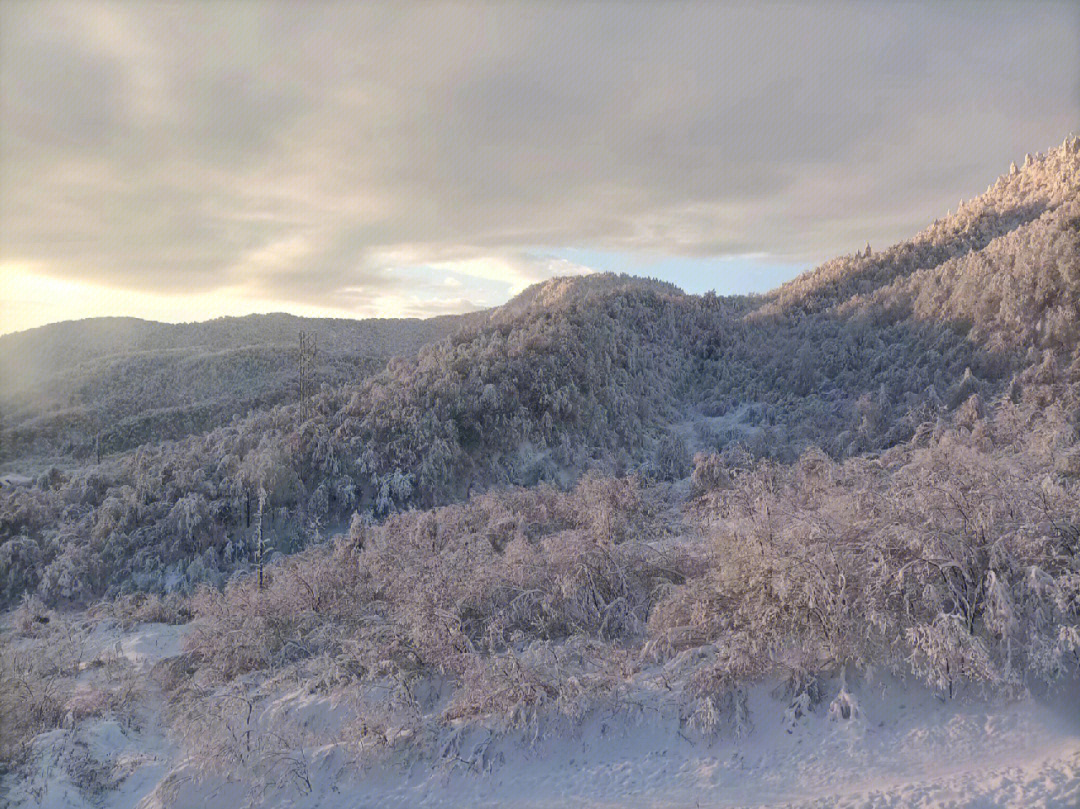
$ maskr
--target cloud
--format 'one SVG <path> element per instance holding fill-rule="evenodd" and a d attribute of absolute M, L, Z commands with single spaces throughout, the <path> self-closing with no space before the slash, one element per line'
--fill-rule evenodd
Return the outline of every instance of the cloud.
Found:
<path fill-rule="evenodd" d="M 449 277 L 463 284 L 455 305 L 479 305 L 570 267 L 537 258 L 567 248 L 709 256 L 759 254 L 787 262 L 813 262 L 862 245 L 901 239 L 988 183 L 1023 152 L 1052 145 L 1080 124 L 1080 11 L 1070 4 L 812 4 L 293 5 L 248 2 L 224 4 L 4 4 L 0 9 L 0 243 L 3 259 L 56 279 L 148 294 L 225 295 L 331 309 L 442 311 Z M 444 296 L 414 294 L 425 272 Z"/>

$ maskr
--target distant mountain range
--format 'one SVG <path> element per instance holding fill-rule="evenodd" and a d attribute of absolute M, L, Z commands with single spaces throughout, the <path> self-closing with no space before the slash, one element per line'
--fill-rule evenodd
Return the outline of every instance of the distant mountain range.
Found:
<path fill-rule="evenodd" d="M 38 454 L 86 458 L 96 442 L 106 453 L 211 429 L 235 416 L 293 400 L 298 396 L 299 332 L 304 331 L 315 340 L 316 356 L 312 371 L 313 389 L 356 381 L 382 368 L 389 356 L 414 354 L 421 346 L 439 339 L 470 319 L 470 315 L 415 319 L 381 319 L 359 320 L 302 318 L 284 314 L 267 314 L 186 324 L 166 324 L 130 318 L 97 318 L 59 323 L 0 337 L 0 400 L 5 438 L 2 458 Z"/>

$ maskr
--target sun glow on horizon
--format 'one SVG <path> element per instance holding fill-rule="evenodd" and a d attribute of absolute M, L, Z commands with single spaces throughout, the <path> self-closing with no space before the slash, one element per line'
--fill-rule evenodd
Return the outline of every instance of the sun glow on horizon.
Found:
<path fill-rule="evenodd" d="M 0 262 L 0 334 L 7 334 L 68 320 L 113 316 L 130 317 L 172 323 L 203 321 L 221 317 L 282 312 L 305 317 L 342 318 L 384 317 L 408 317 L 418 315 L 409 308 L 409 302 L 397 296 L 385 296 L 363 310 L 308 305 L 294 301 L 252 296 L 241 287 L 224 287 L 216 290 L 196 293 L 161 293 L 115 288 L 86 281 L 58 278 L 43 272 L 32 264 L 19 262 Z"/>

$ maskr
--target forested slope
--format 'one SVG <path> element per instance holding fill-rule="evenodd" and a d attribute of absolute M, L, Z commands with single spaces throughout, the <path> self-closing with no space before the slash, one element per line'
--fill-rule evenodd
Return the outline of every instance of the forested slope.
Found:
<path fill-rule="evenodd" d="M 0 337 L 0 409 L 3 415 L 2 460 L 37 454 L 85 459 L 96 447 L 107 453 L 211 429 L 235 416 L 296 399 L 300 330 L 314 337 L 317 353 L 310 375 L 314 389 L 354 382 L 381 369 L 391 356 L 413 354 L 423 345 L 441 338 L 468 320 L 470 316 L 417 319 L 331 320 L 270 314 L 186 324 L 164 324 L 128 318 L 102 318 L 60 323 Z"/>

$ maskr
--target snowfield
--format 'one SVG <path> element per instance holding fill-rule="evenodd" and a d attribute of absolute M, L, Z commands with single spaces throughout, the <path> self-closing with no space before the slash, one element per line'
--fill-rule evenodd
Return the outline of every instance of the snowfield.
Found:
<path fill-rule="evenodd" d="M 340 729 L 342 706 L 332 698 L 294 688 L 277 691 L 264 710 L 289 717 L 303 743 L 284 749 L 259 787 L 221 772 L 207 773 L 166 733 L 161 696 L 147 677 L 154 664 L 179 653 L 183 627 L 145 624 L 126 631 L 105 623 L 89 636 L 93 654 L 124 656 L 147 681 L 145 705 L 134 721 L 89 720 L 43 734 L 34 741 L 32 761 L 17 776 L 7 776 L 0 801 L 16 807 L 105 807 L 109 809 L 183 807 L 234 809 L 246 805 L 346 808 L 371 807 L 696 807 L 787 806 L 798 807 L 1080 807 L 1080 689 L 1070 687 L 1048 695 L 1025 695 L 1018 699 L 985 698 L 971 689 L 950 699 L 888 675 L 847 681 L 848 700 L 836 701 L 842 682 L 826 681 L 821 701 L 802 715 L 777 683 L 758 684 L 748 696 L 750 723 L 739 738 L 727 727 L 713 741 L 699 737 L 680 718 L 678 704 L 661 690 L 636 687 L 617 704 L 596 708 L 580 722 L 542 717 L 524 730 L 505 732 L 444 722 L 421 754 L 409 738 L 360 760 L 342 744 L 328 741 Z M 442 698 L 435 683 L 428 703 L 437 714 Z"/>

